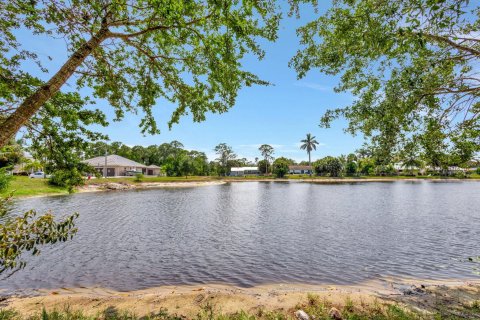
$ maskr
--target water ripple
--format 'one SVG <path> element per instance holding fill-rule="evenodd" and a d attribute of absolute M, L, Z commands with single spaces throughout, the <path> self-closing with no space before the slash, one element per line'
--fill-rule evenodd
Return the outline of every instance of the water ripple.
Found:
<path fill-rule="evenodd" d="M 162 285 L 195 284 L 218 282 L 246 286 L 275 282 L 332 283 L 352 283 L 383 276 L 407 276 L 434 279 L 474 277 L 471 265 L 464 259 L 479 254 L 478 241 L 480 234 L 480 182 L 453 183 L 411 182 L 342 184 L 329 185 L 298 183 L 244 182 L 198 188 L 165 189 L 100 193 L 21 200 L 16 203 L 17 213 L 33 207 L 41 212 L 51 210 L 60 216 L 76 211 L 80 213 L 77 236 L 72 241 L 45 247 L 39 257 L 25 256 L 27 267 L 0 284 L 0 288 L 15 290 L 97 285 L 122 290 L 130 290 Z"/>

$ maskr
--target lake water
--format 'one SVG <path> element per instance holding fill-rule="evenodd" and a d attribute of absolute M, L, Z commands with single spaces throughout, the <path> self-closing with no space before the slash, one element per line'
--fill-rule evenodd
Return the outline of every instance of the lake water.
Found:
<path fill-rule="evenodd" d="M 35 207 L 40 212 L 48 210 L 60 215 L 77 211 L 81 214 L 77 224 L 79 231 L 73 240 L 44 248 L 38 257 L 26 256 L 27 267 L 0 283 L 0 288 L 12 291 L 33 288 L 48 288 L 98 286 L 122 290 L 130 290 L 165 285 L 223 283 L 246 286 L 269 283 L 351 284 L 373 279 L 393 276 L 433 279 L 451 279 L 474 278 L 473 265 L 465 260 L 470 256 L 480 255 L 480 182 L 432 182 L 374 182 L 343 184 L 321 184 L 294 182 L 245 182 L 201 187 L 77 194 L 70 196 L 26 199 L 16 202 L 17 212 Z"/>

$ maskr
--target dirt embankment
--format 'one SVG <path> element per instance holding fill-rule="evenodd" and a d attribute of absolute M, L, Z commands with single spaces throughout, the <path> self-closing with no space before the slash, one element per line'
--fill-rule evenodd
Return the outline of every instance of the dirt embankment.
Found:
<path fill-rule="evenodd" d="M 435 283 L 431 282 L 407 282 L 375 281 L 355 286 L 321 286 L 286 284 L 266 285 L 249 288 L 242 288 L 224 285 L 186 286 L 168 286 L 128 292 L 122 292 L 101 288 L 81 288 L 37 291 L 35 295 L 10 297 L 2 302 L 3 307 L 12 308 L 26 316 L 38 313 L 44 308 L 48 310 L 63 310 L 67 307 L 81 310 L 88 315 L 97 315 L 107 310 L 127 310 L 141 316 L 165 310 L 171 314 L 176 314 L 188 318 L 194 318 L 207 307 L 214 308 L 216 312 L 229 314 L 242 310 L 252 314 L 268 311 L 274 311 L 289 315 L 293 315 L 307 299 L 308 294 L 314 294 L 321 300 L 327 301 L 341 309 L 348 301 L 362 306 L 383 303 L 398 303 L 413 310 L 430 313 L 438 312 L 439 308 L 447 310 L 453 315 L 461 315 L 465 307 L 480 300 L 480 281 Z"/>
<path fill-rule="evenodd" d="M 163 188 L 175 188 L 196 187 L 218 185 L 226 183 L 222 181 L 187 181 L 185 182 L 146 182 L 138 183 L 112 182 L 106 182 L 94 183 L 88 184 L 77 189 L 78 192 L 93 192 L 115 190 L 127 190 L 140 189 Z"/>

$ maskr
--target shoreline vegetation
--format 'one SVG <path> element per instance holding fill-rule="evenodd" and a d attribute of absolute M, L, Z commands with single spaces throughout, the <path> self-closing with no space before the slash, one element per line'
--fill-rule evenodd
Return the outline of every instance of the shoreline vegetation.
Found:
<path fill-rule="evenodd" d="M 154 188 L 177 187 L 193 187 L 214 185 L 232 182 L 297 182 L 330 184 L 339 183 L 372 182 L 417 181 L 480 181 L 480 175 L 474 175 L 466 179 L 448 178 L 437 176 L 372 176 L 350 177 L 310 177 L 307 175 L 299 175 L 287 176 L 283 178 L 276 178 L 272 176 L 219 177 L 213 176 L 166 177 L 145 177 L 136 182 L 134 177 L 124 177 L 102 178 L 86 180 L 84 185 L 76 188 L 75 192 L 81 193 L 86 192 L 94 192 L 116 190 L 149 189 Z M 56 186 L 49 184 L 47 179 L 33 179 L 23 176 L 15 176 L 11 182 L 8 189 L 0 193 L 0 195 L 6 195 L 13 193 L 14 198 L 21 198 L 36 197 L 68 194 L 68 189 L 63 187 Z"/>
<path fill-rule="evenodd" d="M 166 286 L 141 290 L 123 292 L 102 288 L 64 288 L 56 290 L 39 290 L 26 295 L 5 296 L 1 303 L 0 312 L 0 319 L 173 319 L 250 319 L 300 319 L 399 319 L 476 319 L 480 313 L 480 281 L 457 281 L 377 280 L 355 285 L 344 286 L 328 285 L 273 284 L 245 288 L 220 284 L 198 285 Z"/>

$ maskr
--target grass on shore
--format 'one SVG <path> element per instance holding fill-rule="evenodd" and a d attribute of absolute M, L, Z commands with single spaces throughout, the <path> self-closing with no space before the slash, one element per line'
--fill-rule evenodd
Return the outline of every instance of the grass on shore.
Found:
<path fill-rule="evenodd" d="M 414 311 L 411 306 L 402 306 L 396 303 L 389 303 L 376 299 L 372 302 L 356 301 L 347 298 L 342 305 L 334 305 L 329 301 L 314 294 L 308 294 L 306 301 L 298 304 L 294 309 L 286 310 L 267 311 L 261 308 L 257 309 L 251 313 L 240 311 L 229 314 L 222 313 L 220 307 L 207 303 L 201 306 L 195 320 L 281 320 L 296 319 L 295 310 L 302 310 L 307 313 L 310 319 L 321 320 L 337 319 L 352 320 L 425 320 L 429 319 L 438 320 L 475 319 L 480 315 L 480 302 L 476 301 L 463 305 L 460 310 L 446 310 L 441 308 L 434 310 Z M 19 312 L 11 309 L 0 309 L 0 320 L 92 320 L 96 319 L 113 320 L 185 320 L 189 318 L 182 315 L 169 313 L 167 309 L 160 308 L 158 312 L 153 312 L 145 316 L 139 316 L 127 310 L 122 311 L 112 306 L 94 315 L 87 315 L 80 310 L 75 310 L 69 306 L 65 306 L 62 310 L 52 310 L 48 311 L 44 309 L 29 317 L 22 317 Z"/>
<path fill-rule="evenodd" d="M 0 192 L 0 196 L 9 194 L 13 192 L 15 197 L 24 197 L 42 195 L 67 194 L 68 192 L 66 188 L 51 185 L 48 183 L 48 179 L 33 179 L 26 176 L 14 176 L 10 183 L 8 189 Z"/>
<path fill-rule="evenodd" d="M 188 318 L 175 314 L 170 314 L 167 310 L 163 309 L 145 316 L 138 316 L 128 311 L 120 311 L 113 307 L 110 307 L 98 314 L 93 316 L 87 316 L 81 311 L 66 307 L 62 310 L 57 310 L 49 311 L 43 310 L 32 316 L 28 317 L 21 317 L 17 311 L 7 309 L 5 310 L 0 310 L 0 320 L 92 320 L 96 319 L 115 320 L 184 320 Z M 385 320 L 430 319 L 421 315 L 421 314 L 406 310 L 396 305 L 384 306 L 361 307 L 350 305 L 346 305 L 341 312 L 344 319 L 366 320 L 368 319 Z M 293 314 L 279 311 L 269 311 L 259 310 L 254 314 L 241 311 L 231 314 L 225 314 L 215 311 L 212 306 L 207 305 L 203 307 L 196 317 L 197 320 L 278 320 L 296 319 Z M 329 314 L 329 309 L 328 304 L 319 303 L 319 304 L 308 306 L 305 310 L 309 316 L 317 320 L 332 319 Z M 444 319 L 435 317 L 435 319 Z"/>

